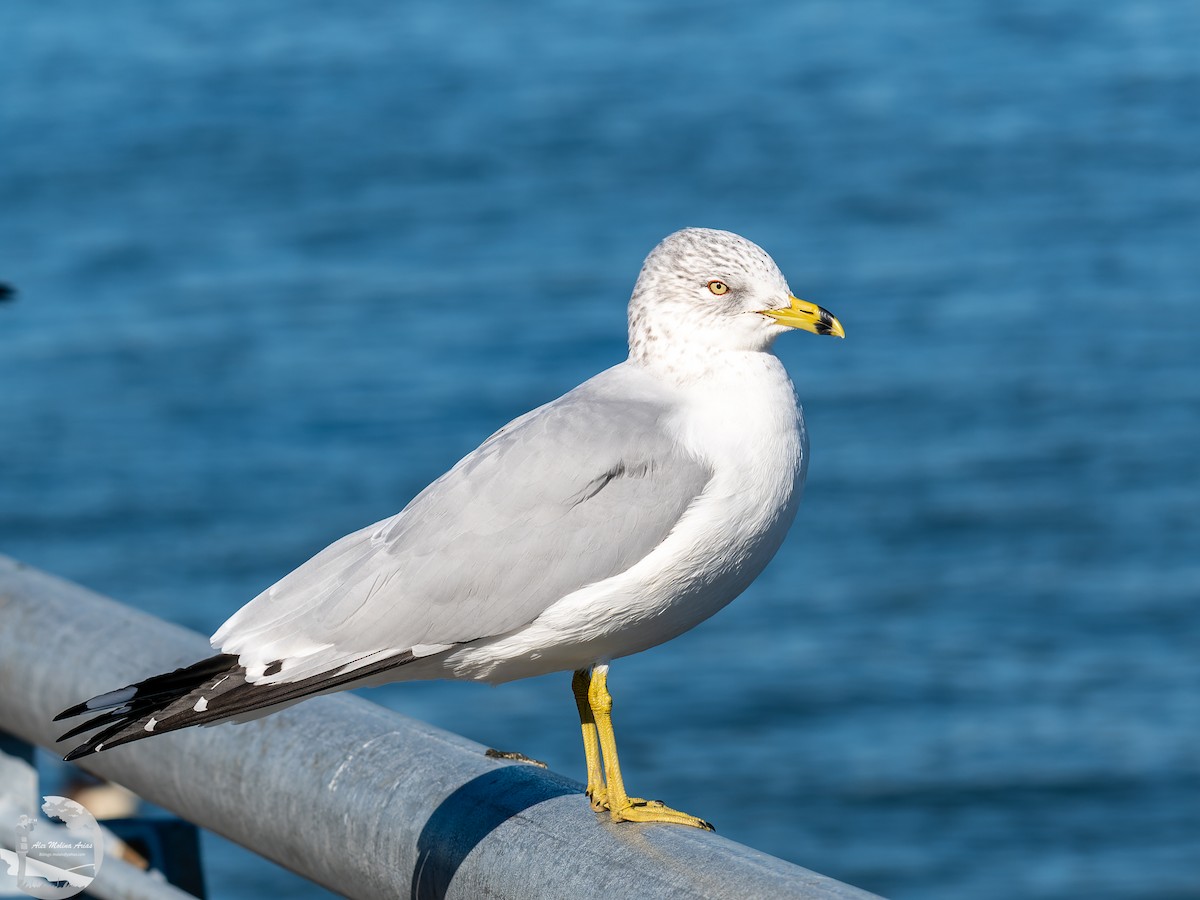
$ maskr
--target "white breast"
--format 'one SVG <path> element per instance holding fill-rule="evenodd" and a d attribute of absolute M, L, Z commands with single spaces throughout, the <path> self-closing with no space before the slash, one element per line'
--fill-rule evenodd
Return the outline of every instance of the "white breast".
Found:
<path fill-rule="evenodd" d="M 442 662 L 456 676 L 498 682 L 579 667 L 645 650 L 683 633 L 720 610 L 745 589 L 777 551 L 795 515 L 808 459 L 802 417 L 783 366 L 772 354 L 732 353 L 685 388 L 687 397 L 676 425 L 681 445 L 710 464 L 714 474 L 706 488 L 661 546 L 627 571 L 563 597 L 522 631 L 455 651 Z"/>

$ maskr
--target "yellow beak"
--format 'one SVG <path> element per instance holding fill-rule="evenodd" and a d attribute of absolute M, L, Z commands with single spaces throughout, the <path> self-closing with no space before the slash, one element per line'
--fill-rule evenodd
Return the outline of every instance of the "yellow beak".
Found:
<path fill-rule="evenodd" d="M 845 331 L 839 320 L 826 310 L 812 303 L 790 296 L 790 306 L 778 309 L 761 310 L 760 314 L 767 316 L 782 325 L 824 335 L 831 335 L 841 338 L 845 338 Z"/>

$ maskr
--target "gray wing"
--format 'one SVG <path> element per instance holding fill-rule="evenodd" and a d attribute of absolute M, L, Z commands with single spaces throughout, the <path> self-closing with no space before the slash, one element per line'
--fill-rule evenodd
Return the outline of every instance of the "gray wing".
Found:
<path fill-rule="evenodd" d="M 674 405 L 630 366 L 612 368 L 561 398 L 508 424 L 426 489 L 397 515 L 335 542 L 242 608 L 212 638 L 222 652 L 242 654 L 242 663 L 284 661 L 277 680 L 290 681 L 391 653 L 461 643 L 512 631 L 529 623 L 562 596 L 626 570 L 660 544 L 712 476 L 708 465 L 683 453 L 670 435 Z"/>

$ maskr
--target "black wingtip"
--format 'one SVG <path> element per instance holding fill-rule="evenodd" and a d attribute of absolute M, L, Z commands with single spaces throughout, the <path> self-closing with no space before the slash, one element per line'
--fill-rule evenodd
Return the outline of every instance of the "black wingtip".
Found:
<path fill-rule="evenodd" d="M 70 751 L 63 757 L 64 761 L 71 762 L 88 755 L 99 752 L 101 745 L 95 744 L 91 741 L 84 743 Z"/>
<path fill-rule="evenodd" d="M 84 745 L 81 745 L 68 753 L 62 757 L 63 761 L 68 762 L 72 762 L 88 754 L 91 750 Z"/>
<path fill-rule="evenodd" d="M 101 729 L 63 758 L 68 762 L 127 743 L 181 728 L 212 723 L 260 709 L 294 703 L 311 694 L 329 690 L 408 663 L 416 658 L 410 650 L 347 672 L 332 671 L 317 674 L 298 681 L 267 685 L 254 685 L 246 682 L 244 670 L 233 655 L 220 654 L 192 665 L 99 695 L 60 712 L 54 722 L 84 713 L 98 713 L 64 733 L 58 740 L 64 740 L 94 729 Z M 205 691 L 205 684 L 211 692 L 200 696 L 213 705 L 196 709 L 194 691 Z M 282 663 L 271 663 L 269 670 Z"/>
<path fill-rule="evenodd" d="M 64 741 L 74 737 L 94 727 L 89 722 L 85 721 L 68 730 L 60 735 L 55 739 L 56 743 Z"/>
<path fill-rule="evenodd" d="M 117 717 L 112 715 L 104 715 L 83 721 L 62 734 L 56 740 L 60 742 L 77 736 L 85 732 L 93 730 L 112 721 Z"/>
<path fill-rule="evenodd" d="M 96 712 L 125 704 L 136 695 L 135 689 L 131 686 L 102 694 L 77 704 L 57 714 L 52 721 L 58 721 L 88 712 Z"/>
<path fill-rule="evenodd" d="M 79 715 L 86 712 L 96 712 L 126 706 L 129 702 L 138 698 L 143 686 L 158 679 L 148 679 L 147 681 L 113 690 L 96 696 L 75 705 L 57 714 L 53 721 L 57 721 Z M 169 674 L 158 678 L 170 678 Z"/>
<path fill-rule="evenodd" d="M 76 716 L 88 710 L 87 701 L 70 707 L 58 713 L 53 719 L 55 722 Z"/>

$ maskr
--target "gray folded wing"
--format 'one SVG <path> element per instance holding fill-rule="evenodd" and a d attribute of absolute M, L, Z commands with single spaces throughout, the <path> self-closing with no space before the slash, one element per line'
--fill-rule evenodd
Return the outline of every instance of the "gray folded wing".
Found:
<path fill-rule="evenodd" d="M 212 639 L 223 652 L 242 654 L 242 664 L 284 662 L 272 680 L 290 681 L 409 649 L 456 644 L 510 632 L 527 624 L 564 595 L 628 569 L 660 544 L 711 478 L 708 466 L 682 452 L 672 437 L 673 403 L 628 364 L 610 369 L 561 398 L 510 423 L 425 490 L 396 516 L 336 541 L 237 612 Z"/>

